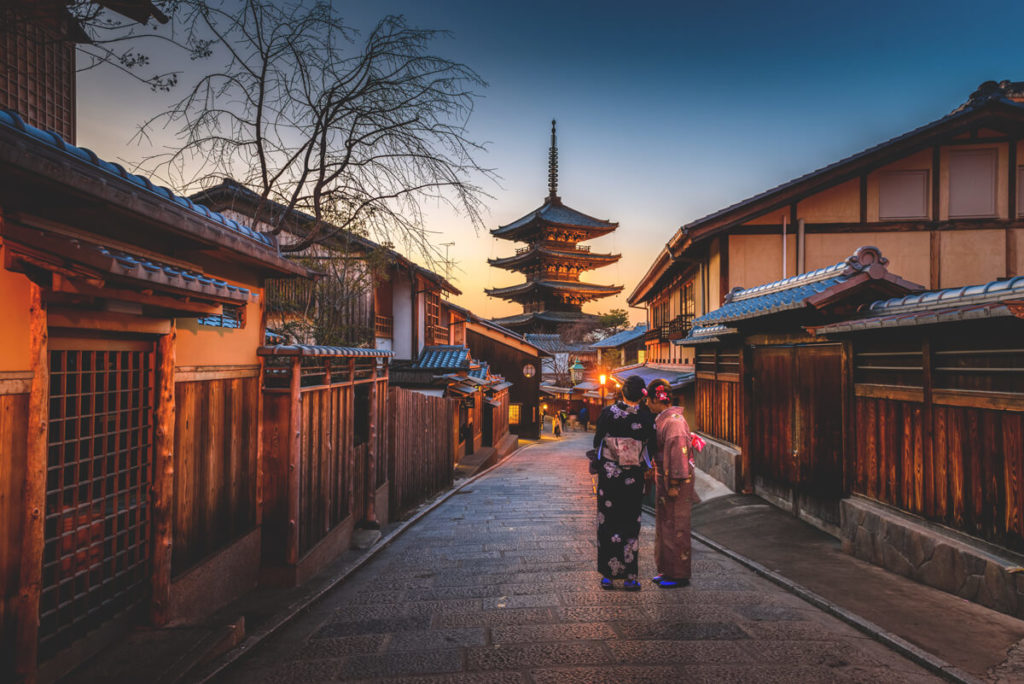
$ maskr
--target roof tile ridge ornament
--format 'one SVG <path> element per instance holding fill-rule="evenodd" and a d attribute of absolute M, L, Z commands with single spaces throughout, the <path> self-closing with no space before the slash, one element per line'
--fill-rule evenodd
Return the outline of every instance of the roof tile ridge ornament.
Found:
<path fill-rule="evenodd" d="M 888 272 L 886 267 L 889 261 L 886 257 L 882 256 L 880 249 L 874 246 L 860 246 L 853 254 L 844 261 L 846 265 L 841 274 L 848 277 L 861 272 L 867 273 L 871 278 L 876 279 L 884 277 Z"/>
<path fill-rule="evenodd" d="M 545 201 L 549 203 L 560 203 L 560 198 L 557 193 L 558 177 L 558 156 L 556 134 L 556 120 L 552 118 L 551 139 L 551 145 L 549 149 L 549 169 L 548 174 L 549 194 Z"/>

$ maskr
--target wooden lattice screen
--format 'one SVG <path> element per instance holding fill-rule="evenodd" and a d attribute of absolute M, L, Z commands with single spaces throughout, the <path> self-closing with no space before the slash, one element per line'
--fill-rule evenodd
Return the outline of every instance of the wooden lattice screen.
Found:
<path fill-rule="evenodd" d="M 52 339 L 50 345 L 50 392 L 45 537 L 40 608 L 40 655 L 44 659 L 107 621 L 130 610 L 147 596 L 150 547 L 148 494 L 152 476 L 154 387 L 154 356 L 151 343 Z"/>

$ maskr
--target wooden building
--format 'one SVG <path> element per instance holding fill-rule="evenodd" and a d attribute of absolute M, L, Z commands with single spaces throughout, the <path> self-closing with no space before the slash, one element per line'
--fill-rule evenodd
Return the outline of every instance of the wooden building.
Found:
<path fill-rule="evenodd" d="M 724 460 L 735 458 L 736 482 L 843 539 L 844 547 L 862 558 L 953 593 L 1014 615 L 1024 615 L 1024 586 L 1012 575 L 1024 549 L 1024 351 L 1019 342 L 1024 331 L 1024 276 L 980 285 L 924 292 L 887 272 L 885 260 L 872 248 L 862 248 L 844 264 L 734 293 L 722 308 L 698 319 L 687 343 L 697 347 L 697 428 L 709 437 L 707 450 L 697 456 L 703 469 L 727 472 Z"/>
<path fill-rule="evenodd" d="M 508 426 L 509 433 L 527 439 L 539 439 L 542 417 L 539 409 L 540 400 L 541 367 L 546 355 L 538 346 L 528 341 L 527 337 L 474 314 L 468 310 L 446 302 L 445 306 L 451 327 L 451 343 L 465 345 L 475 358 L 485 361 L 493 373 L 500 375 L 510 384 L 508 391 L 508 413 L 504 421 Z M 496 415 L 494 421 L 501 421 Z"/>
<path fill-rule="evenodd" d="M 3 633 L 0 678 L 31 677 L 41 663 L 51 678 L 133 625 L 186 623 L 205 615 L 256 585 L 260 558 L 260 348 L 264 337 L 264 285 L 267 278 L 306 275 L 306 269 L 282 257 L 274 240 L 68 143 L 58 135 L 28 125 L 12 112 L 0 112 L 0 429 L 0 624 Z"/>
<path fill-rule="evenodd" d="M 629 304 L 648 308 L 647 360 L 687 366 L 695 361 L 695 348 L 682 343 L 694 318 L 717 309 L 735 286 L 747 288 L 832 265 L 863 244 L 877 245 L 890 260 L 892 269 L 907 279 L 933 289 L 967 285 L 1024 273 L 1024 111 L 1024 83 L 983 83 L 962 106 L 935 121 L 692 222 L 675 231 L 630 295 Z"/>
<path fill-rule="evenodd" d="M 273 280 L 268 283 L 268 325 L 281 332 L 291 329 L 287 322 L 307 318 L 316 306 L 324 308 L 322 314 L 338 318 L 336 328 L 344 330 L 343 344 L 392 351 L 396 361 L 414 362 L 425 346 L 448 343 L 448 325 L 442 305 L 445 296 L 462 294 L 446 278 L 410 260 L 389 247 L 344 230 L 322 244 L 289 255 L 324 274 L 318 283 L 291 279 Z M 279 222 L 283 223 L 282 242 L 286 244 L 305 234 L 316 220 L 309 215 L 260 198 L 258 194 L 230 179 L 225 179 L 222 183 L 193 196 L 193 200 L 240 221 L 251 221 L 254 216 L 265 217 L 255 225 L 264 230 Z M 348 263 L 344 277 L 331 270 L 331 263 Z M 316 344 L 324 341 L 306 337 L 292 342 Z"/>
<path fill-rule="evenodd" d="M 491 231 L 496 238 L 527 243 L 512 256 L 487 260 L 491 266 L 522 273 L 526 276 L 525 282 L 512 286 L 486 290 L 489 296 L 516 302 L 523 306 L 522 314 L 496 319 L 496 323 L 519 332 L 544 332 L 563 331 L 574 326 L 595 324 L 598 316 L 582 313 L 582 306 L 587 302 L 619 293 L 623 287 L 587 283 L 580 280 L 581 273 L 617 262 L 622 255 L 592 253 L 589 246 L 578 243 L 613 232 L 619 224 L 593 218 L 564 205 L 557 193 L 557 151 L 554 120 L 552 123 L 551 146 L 549 155 L 549 193 L 542 206 L 516 221 Z"/>

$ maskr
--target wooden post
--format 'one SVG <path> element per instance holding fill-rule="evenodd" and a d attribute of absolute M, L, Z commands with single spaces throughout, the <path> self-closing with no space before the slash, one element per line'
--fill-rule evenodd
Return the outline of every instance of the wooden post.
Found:
<path fill-rule="evenodd" d="M 287 501 L 288 523 L 286 542 L 286 562 L 292 565 L 297 564 L 299 555 L 299 538 L 300 492 L 302 425 L 302 403 L 301 392 L 302 356 L 297 356 L 292 360 L 290 386 L 290 423 L 291 437 L 289 447 L 288 486 Z"/>
<path fill-rule="evenodd" d="M 39 286 L 32 282 L 30 286 L 29 320 L 30 350 L 33 374 L 30 387 L 27 441 L 27 459 L 23 489 L 24 514 L 17 609 L 16 646 L 16 672 L 26 682 L 35 682 L 38 660 L 39 612 L 42 578 L 42 562 L 44 547 L 45 492 L 47 461 L 49 391 L 49 375 L 46 307 Z"/>
<path fill-rule="evenodd" d="M 376 483 L 377 431 L 378 393 L 377 368 L 377 360 L 373 358 L 372 369 L 372 380 L 370 385 L 369 430 L 369 442 L 367 452 L 367 485 L 365 522 L 370 528 L 379 527 L 375 511 Z"/>
<path fill-rule="evenodd" d="M 175 349 L 176 333 L 173 323 L 170 334 L 161 336 L 157 342 L 156 415 L 155 443 L 151 505 L 153 524 L 153 544 L 151 574 L 152 597 L 149 618 L 154 626 L 164 626 L 170 618 L 169 611 L 173 541 L 173 509 L 175 410 Z"/>

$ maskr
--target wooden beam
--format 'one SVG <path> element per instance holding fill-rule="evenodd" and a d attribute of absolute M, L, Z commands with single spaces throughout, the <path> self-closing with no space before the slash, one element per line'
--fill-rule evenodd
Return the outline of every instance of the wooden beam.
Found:
<path fill-rule="evenodd" d="M 934 230 L 930 234 L 930 266 L 929 271 L 930 275 L 929 288 L 933 290 L 938 290 L 941 286 L 941 232 Z"/>
<path fill-rule="evenodd" d="M 124 332 L 163 335 L 169 334 L 171 330 L 171 319 L 154 318 L 110 312 L 84 311 L 69 309 L 55 309 L 48 314 L 49 326 L 54 327 L 84 328 L 112 332 Z"/>
<path fill-rule="evenodd" d="M 108 287 L 98 287 L 64 277 L 55 275 L 53 287 L 54 291 L 96 298 L 115 300 L 142 304 L 146 306 L 180 312 L 185 315 L 191 314 L 208 316 L 213 315 L 219 315 L 223 313 L 223 305 L 196 301 L 189 299 L 156 294 L 149 290 L 141 290 L 137 291 Z"/>
<path fill-rule="evenodd" d="M 20 557 L 19 586 L 16 615 L 16 673 L 27 682 L 35 681 L 38 657 L 39 609 L 42 581 L 42 563 L 45 540 L 44 522 L 45 518 L 48 441 L 49 377 L 47 312 L 40 287 L 32 282 L 30 287 L 29 322 L 30 354 L 33 374 L 30 387 L 27 441 L 27 458 L 23 488 L 23 537 Z"/>
<path fill-rule="evenodd" d="M 934 223 L 940 220 L 941 175 L 941 148 L 935 145 L 932 149 L 931 180 L 931 219 Z"/>
<path fill-rule="evenodd" d="M 301 455 L 302 433 L 301 357 L 295 357 L 292 362 L 290 384 L 290 426 L 287 505 L 288 523 L 286 537 L 286 562 L 291 565 L 297 564 L 299 556 L 299 534 Z"/>
<path fill-rule="evenodd" d="M 156 384 L 155 441 L 151 506 L 153 525 L 153 544 L 151 574 L 151 593 L 150 621 L 155 626 L 164 626 L 169 620 L 172 551 L 173 547 L 174 450 L 175 424 L 175 367 L 176 331 L 172 325 L 171 333 L 160 337 L 156 346 Z"/>

